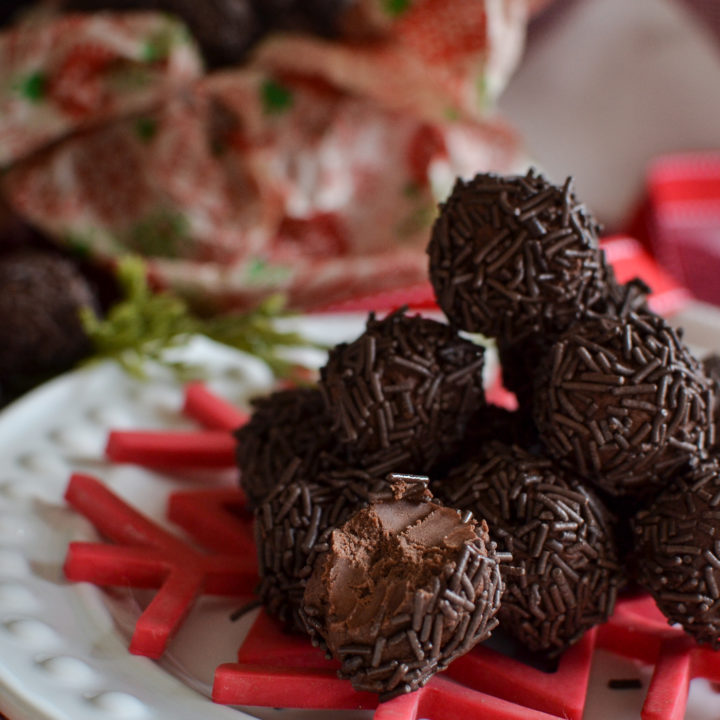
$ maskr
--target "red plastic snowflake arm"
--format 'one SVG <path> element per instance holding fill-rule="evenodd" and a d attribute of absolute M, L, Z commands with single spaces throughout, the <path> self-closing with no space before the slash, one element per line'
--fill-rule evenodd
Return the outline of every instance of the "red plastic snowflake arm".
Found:
<path fill-rule="evenodd" d="M 185 415 L 195 420 L 208 429 L 217 430 L 233 431 L 248 422 L 248 415 L 226 401 L 209 391 L 203 383 L 195 382 L 186 385 L 183 409 Z"/>
<path fill-rule="evenodd" d="M 147 547 L 138 547 L 116 546 L 93 543 L 74 542 L 70 544 L 64 567 L 64 573 L 69 580 L 90 582 L 104 586 L 130 586 L 138 588 L 157 588 L 163 585 L 170 570 L 166 555 L 163 551 L 154 551 Z"/>
<path fill-rule="evenodd" d="M 174 523 L 180 526 L 188 532 L 205 547 L 216 552 L 243 555 L 253 558 L 257 555 L 252 529 L 252 515 L 246 508 L 246 499 L 241 490 L 237 489 L 217 489 L 173 493 L 170 497 L 168 505 L 168 517 Z"/>
<path fill-rule="evenodd" d="M 180 626 L 203 587 L 203 573 L 193 572 L 181 567 L 173 570 L 150 604 L 141 615 L 136 624 L 129 648 L 131 653 L 158 659 L 163 653 L 170 639 Z"/>
<path fill-rule="evenodd" d="M 72 477 L 66 492 L 67 501 L 90 519 L 101 533 L 121 544 L 116 546 L 93 543 L 71 543 L 65 565 L 67 577 L 74 580 L 85 580 L 105 585 L 159 588 L 157 595 L 138 619 L 130 648 L 131 652 L 156 657 L 162 654 L 168 642 L 180 625 L 199 593 L 247 596 L 257 583 L 257 565 L 255 553 L 212 555 L 205 555 L 182 540 L 173 536 L 133 509 L 93 477 L 77 474 Z"/>
<path fill-rule="evenodd" d="M 486 718 L 490 720 L 557 720 L 557 716 L 538 711 L 485 694 L 456 683 L 438 674 L 427 685 L 416 692 L 401 696 L 380 705 L 374 716 L 374 720 L 418 720 L 418 718 L 441 718 L 445 720 L 468 720 L 468 718 Z"/>
<path fill-rule="evenodd" d="M 86 517 L 104 536 L 113 541 L 127 545 L 136 545 L 153 546 L 159 548 L 172 548 L 179 552 L 187 548 L 183 542 L 149 520 L 114 494 L 98 480 L 88 475 L 76 473 L 72 475 L 65 494 L 67 502 Z"/>
<path fill-rule="evenodd" d="M 685 636 L 664 641 L 659 654 L 641 713 L 642 720 L 682 720 L 685 715 L 690 681 L 692 677 L 692 643 Z"/>
<path fill-rule="evenodd" d="M 235 440 L 229 432 L 216 430 L 190 432 L 184 431 L 110 431 L 105 453 L 108 459 L 114 462 L 131 463 L 147 467 L 184 469 L 189 468 L 226 468 L 235 466 Z"/>

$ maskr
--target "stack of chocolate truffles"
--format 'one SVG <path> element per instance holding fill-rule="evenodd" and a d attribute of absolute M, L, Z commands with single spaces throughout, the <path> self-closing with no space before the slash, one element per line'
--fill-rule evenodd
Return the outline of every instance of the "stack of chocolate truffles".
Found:
<path fill-rule="evenodd" d="M 362 336 L 331 350 L 316 387 L 280 391 L 257 401 L 251 421 L 236 433 L 242 485 L 253 508 L 261 579 L 259 591 L 267 610 L 292 629 L 304 632 L 341 663 L 340 675 L 351 680 L 355 688 L 378 693 L 381 701 L 423 686 L 431 676 L 498 630 L 533 652 L 554 658 L 580 639 L 585 631 L 609 618 L 622 587 L 635 582 L 651 593 L 670 622 L 679 623 L 700 642 L 716 645 L 720 636 L 720 545 L 715 534 L 720 502 L 720 461 L 714 457 L 719 375 L 711 358 L 703 366 L 682 343 L 682 334 L 649 309 L 643 282 L 618 283 L 598 244 L 599 225 L 574 195 L 571 179 L 555 186 L 531 169 L 525 176 L 478 175 L 468 182 L 459 179 L 436 219 L 428 246 L 429 275 L 444 322 L 396 311 L 381 319 L 371 313 Z M 483 379 L 485 346 L 495 342 L 505 385 L 517 395 L 518 409 L 511 412 L 486 403 Z"/>

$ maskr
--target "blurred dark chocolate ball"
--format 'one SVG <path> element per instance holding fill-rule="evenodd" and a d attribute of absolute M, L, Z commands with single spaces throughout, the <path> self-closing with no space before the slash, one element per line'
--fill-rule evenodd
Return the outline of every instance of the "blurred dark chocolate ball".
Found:
<path fill-rule="evenodd" d="M 89 341 L 83 330 L 79 315 L 80 307 L 96 308 L 96 299 L 86 280 L 71 262 L 55 254 L 32 250 L 25 250 L 0 256 L 0 378 L 3 386 L 14 388 L 25 383 L 31 384 L 44 376 L 65 371 L 90 351 Z"/>

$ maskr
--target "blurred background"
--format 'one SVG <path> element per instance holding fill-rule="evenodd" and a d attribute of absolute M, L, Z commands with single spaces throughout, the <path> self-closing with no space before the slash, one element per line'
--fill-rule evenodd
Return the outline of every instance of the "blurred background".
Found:
<path fill-rule="evenodd" d="M 458 176 L 471 177 L 479 171 L 522 172 L 533 164 L 559 185 L 572 174 L 577 193 L 605 226 L 607 251 L 622 281 L 642 265 L 646 280 L 667 298 L 663 310 L 672 313 L 689 295 L 720 304 L 720 101 L 720 10 L 715 0 L 291 0 L 57 0 L 35 3 L 0 2 L 0 394 L 7 400 L 86 358 L 166 340 L 197 329 L 238 347 L 238 334 L 214 319 L 266 318 L 287 308 L 299 312 L 432 305 L 424 250 L 436 209 Z M 118 276 L 118 268 L 129 255 L 141 260 L 132 273 Z M 165 292 L 166 304 L 148 303 L 145 293 Z"/>

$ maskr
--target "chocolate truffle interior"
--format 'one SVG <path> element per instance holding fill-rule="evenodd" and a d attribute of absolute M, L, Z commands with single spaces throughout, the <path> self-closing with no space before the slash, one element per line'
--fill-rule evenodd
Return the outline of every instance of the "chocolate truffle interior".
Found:
<path fill-rule="evenodd" d="M 463 545 L 476 537 L 473 527 L 463 523 L 456 510 L 431 503 L 416 503 L 403 499 L 390 503 L 378 503 L 357 514 L 349 523 L 333 532 L 330 555 L 319 580 L 327 589 L 328 612 L 326 642 L 333 653 L 348 642 L 372 645 L 379 630 L 384 635 L 391 629 L 385 626 L 396 616 L 413 609 L 413 600 L 418 588 L 430 587 L 434 576 L 442 575 L 446 566 L 452 566 Z M 309 586 L 306 595 L 306 603 L 321 588 Z M 402 646 L 398 644 L 398 657 L 402 656 Z"/>

